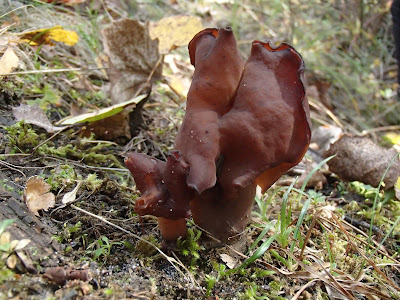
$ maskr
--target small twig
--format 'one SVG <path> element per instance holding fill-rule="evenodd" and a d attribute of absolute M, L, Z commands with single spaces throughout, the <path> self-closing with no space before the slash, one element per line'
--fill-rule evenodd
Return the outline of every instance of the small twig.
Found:
<path fill-rule="evenodd" d="M 370 229 L 371 227 L 371 225 L 368 223 L 364 221 L 355 219 L 347 215 L 345 215 L 344 218 L 344 220 L 356 227 L 361 228 Z M 378 227 L 372 224 L 372 231 L 380 236 L 384 236 L 384 232 Z"/>
<path fill-rule="evenodd" d="M 55 137 L 63 131 L 68 128 L 71 128 L 68 126 L 66 126 L 55 133 L 47 139 L 40 143 L 35 147 L 33 149 L 31 153 L 33 154 L 38 148 L 49 141 Z"/>
<path fill-rule="evenodd" d="M 151 71 L 148 77 L 147 78 L 146 82 L 142 84 L 140 89 L 137 90 L 135 94 L 134 94 L 132 98 L 134 98 L 138 96 L 143 90 L 146 86 L 148 86 L 156 70 L 159 66 L 163 60 L 164 59 L 164 55 L 160 55 L 160 56 L 158 60 Z M 148 97 L 150 94 L 149 92 L 149 94 Z"/>
<path fill-rule="evenodd" d="M 308 241 L 311 235 L 312 231 L 322 211 L 323 210 L 320 210 L 316 213 L 315 213 L 311 223 L 310 227 L 307 232 L 306 236 L 303 243 L 303 248 L 302 246 L 301 252 L 299 256 L 299 260 L 303 260 L 303 254 Z"/>
<path fill-rule="evenodd" d="M 72 160 L 60 158 L 58 157 L 48 156 L 45 158 L 56 160 L 60 160 L 63 162 L 67 162 L 73 165 L 78 166 L 82 168 L 93 169 L 107 171 L 115 171 L 129 173 L 129 170 L 127 169 L 118 168 L 104 167 L 100 167 L 92 166 L 77 162 Z"/>
<path fill-rule="evenodd" d="M 16 168 L 11 164 L 4 161 L 1 161 L 0 159 L 0 164 L 1 164 L 8 168 L 17 172 L 18 172 L 24 176 L 25 180 L 27 180 L 27 178 L 25 174 L 21 171 Z"/>
<path fill-rule="evenodd" d="M 0 20 L 1 19 L 11 13 L 17 10 L 22 9 L 29 7 L 35 7 L 32 5 L 23 5 L 25 6 L 18 7 L 0 16 Z"/>
<path fill-rule="evenodd" d="M 29 156 L 32 154 L 20 153 L 14 153 L 10 154 L 0 154 L 0 157 L 6 157 L 21 156 Z"/>
<path fill-rule="evenodd" d="M 198 283 L 190 272 L 179 259 L 173 251 L 172 250 L 172 254 L 176 260 L 177 261 L 178 261 L 181 267 L 188 273 L 191 280 L 192 284 L 196 284 L 200 289 L 203 293 L 204 295 L 204 293 L 201 288 L 199 283 Z"/>
<path fill-rule="evenodd" d="M 309 282 L 305 285 L 295 294 L 291 300 L 297 300 L 302 293 L 304 291 L 309 287 L 310 287 L 315 284 L 315 283 L 319 281 L 318 279 L 315 279 Z"/>
<path fill-rule="evenodd" d="M 400 130 L 400 125 L 393 125 L 391 126 L 386 126 L 378 127 L 366 130 L 363 130 L 361 133 L 361 135 L 367 135 L 373 133 L 384 131 L 391 131 Z"/>
<path fill-rule="evenodd" d="M 0 74 L 0 76 L 17 75 L 31 74 L 44 73 L 55 73 L 62 72 L 81 71 L 98 70 L 105 69 L 109 69 L 106 67 L 95 67 L 93 68 L 74 68 L 58 69 L 38 70 L 32 70 L 16 72 L 6 73 Z"/>

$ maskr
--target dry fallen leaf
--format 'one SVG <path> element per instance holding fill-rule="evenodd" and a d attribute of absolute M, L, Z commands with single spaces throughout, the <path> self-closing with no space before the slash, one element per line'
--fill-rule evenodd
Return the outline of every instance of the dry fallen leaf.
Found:
<path fill-rule="evenodd" d="M 148 23 L 143 24 L 136 20 L 124 19 L 125 20 L 116 21 L 102 31 L 104 38 L 104 45 L 105 51 L 109 57 L 109 68 L 108 73 L 110 78 L 111 88 L 111 100 L 112 104 L 116 104 L 130 100 L 138 94 L 148 82 L 149 78 L 156 79 L 160 79 L 162 72 L 161 58 L 158 49 L 158 41 L 151 39 L 149 32 Z"/>
<path fill-rule="evenodd" d="M 69 46 L 73 46 L 78 42 L 79 38 L 78 34 L 74 31 L 68 30 L 63 29 L 62 26 L 55 26 L 51 28 L 38 29 L 37 30 L 21 33 L 20 37 L 20 41 L 28 43 L 29 45 L 36 46 L 44 44 L 54 46 L 56 42 L 60 42 L 65 44 Z"/>
<path fill-rule="evenodd" d="M 37 216 L 39 215 L 38 212 L 40 210 L 47 210 L 55 205 L 55 195 L 49 191 L 50 189 L 50 185 L 46 183 L 43 179 L 37 176 L 33 176 L 28 179 L 26 186 L 24 190 L 24 196 L 26 204 L 29 210 Z"/>
<path fill-rule="evenodd" d="M 12 254 L 7 258 L 6 263 L 8 267 L 8 268 L 13 269 L 14 269 L 17 263 L 17 256 L 14 254 Z"/>
<path fill-rule="evenodd" d="M 81 180 L 77 185 L 71 192 L 67 192 L 63 197 L 62 202 L 63 204 L 67 204 L 76 200 L 76 195 L 79 189 L 82 184 Z"/>
<path fill-rule="evenodd" d="M 178 47 L 187 45 L 193 37 L 196 34 L 204 28 L 201 22 L 200 18 L 192 16 L 173 16 L 164 18 L 154 23 L 150 23 L 150 35 L 152 39 L 159 38 L 159 49 L 160 53 L 165 54 Z"/>
<path fill-rule="evenodd" d="M 232 269 L 237 265 L 238 261 L 234 258 L 227 254 L 220 254 L 220 257 L 222 261 L 226 264 L 229 269 Z"/>
<path fill-rule="evenodd" d="M 18 57 L 10 47 L 5 51 L 5 52 L 1 58 L 0 61 L 0 74 L 2 75 L 6 75 L 12 72 L 14 68 L 16 68 L 18 65 L 19 59 Z"/>
<path fill-rule="evenodd" d="M 20 106 L 12 108 L 14 116 L 17 121 L 25 120 L 25 123 L 33 124 L 39 127 L 44 128 L 47 132 L 52 133 L 67 128 L 66 126 L 62 127 L 53 126 L 42 109 L 37 105 L 30 105 L 20 104 Z"/>

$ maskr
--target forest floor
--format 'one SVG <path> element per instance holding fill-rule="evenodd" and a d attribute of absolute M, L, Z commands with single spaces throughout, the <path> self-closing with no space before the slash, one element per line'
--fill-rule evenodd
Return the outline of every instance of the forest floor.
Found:
<path fill-rule="evenodd" d="M 43 3 L 39 1 L 0 1 L 0 92 L 0 299 L 400 299 L 400 189 L 397 152 L 400 142 L 400 103 L 397 93 L 397 65 L 394 59 L 390 6 L 386 1 L 343 3 L 339 1 L 146 1 L 89 1 L 71 6 Z M 219 247 L 208 247 L 204 240 L 207 235 L 188 218 L 189 237 L 167 250 L 163 246 L 155 218 L 150 216 L 139 217 L 134 211 L 135 200 L 140 195 L 124 162 L 129 152 L 142 152 L 161 159 L 173 148 L 174 139 L 185 112 L 185 100 L 193 72 L 186 46 L 194 34 L 203 28 L 232 26 L 243 58 L 247 58 L 252 40 L 267 40 L 290 43 L 301 53 L 306 64 L 307 91 L 313 126 L 312 146 L 300 164 L 291 170 L 263 195 L 257 195 L 250 223 L 244 233 L 244 243 Z M 328 167 L 326 148 L 342 134 L 365 138 L 357 152 L 367 152 L 367 158 L 355 155 L 334 173 Z M 358 174 L 359 178 L 346 180 L 345 172 L 364 166 L 368 170 L 377 170 L 378 179 Z M 125 32 L 104 31 L 112 22 L 127 18 L 135 20 Z M 114 67 L 134 80 L 114 91 L 118 77 L 112 71 Z M 134 48 L 114 47 L 127 38 Z M 110 66 L 110 58 L 120 58 L 122 65 Z M 139 50 L 142 56 L 126 55 Z M 154 37 L 160 38 L 158 45 L 151 42 Z M 124 87 L 131 92 L 125 99 Z"/>

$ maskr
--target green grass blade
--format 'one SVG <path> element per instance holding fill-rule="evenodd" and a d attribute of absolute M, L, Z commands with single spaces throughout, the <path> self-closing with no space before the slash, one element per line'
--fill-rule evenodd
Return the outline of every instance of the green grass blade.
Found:
<path fill-rule="evenodd" d="M 229 273 L 233 273 L 240 269 L 247 267 L 249 265 L 261 257 L 268 249 L 277 236 L 275 235 L 274 235 L 269 238 L 254 252 L 252 256 L 247 259 L 238 267 L 229 271 Z"/>
<path fill-rule="evenodd" d="M 290 252 L 293 253 L 294 248 L 296 240 L 298 237 L 300 232 L 300 228 L 302 224 L 306 214 L 309 206 L 311 203 L 311 198 L 308 198 L 304 204 L 297 222 L 293 236 L 293 241 L 291 245 Z"/>
<path fill-rule="evenodd" d="M 281 233 L 282 233 L 286 230 L 290 223 L 291 217 L 291 213 L 288 213 L 287 211 L 287 207 L 288 197 L 294 186 L 297 181 L 297 177 L 296 180 L 294 180 L 285 193 L 284 193 L 282 201 L 280 219 L 281 217 L 281 223 L 280 225 L 281 229 Z"/>
<path fill-rule="evenodd" d="M 270 222 L 270 223 L 265 226 L 265 227 L 253 243 L 250 247 L 248 252 L 250 253 L 251 250 L 255 248 L 256 245 L 257 247 L 258 242 L 262 241 L 261 240 L 275 224 L 274 222 Z"/>

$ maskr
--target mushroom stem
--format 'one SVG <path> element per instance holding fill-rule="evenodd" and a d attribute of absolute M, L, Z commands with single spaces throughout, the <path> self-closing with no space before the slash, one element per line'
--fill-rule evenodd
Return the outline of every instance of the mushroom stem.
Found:
<path fill-rule="evenodd" d="M 188 232 L 185 218 L 175 219 L 169 219 L 161 217 L 157 217 L 158 222 L 160 231 L 162 236 L 165 241 L 176 241 L 179 237 L 186 238 Z"/>

